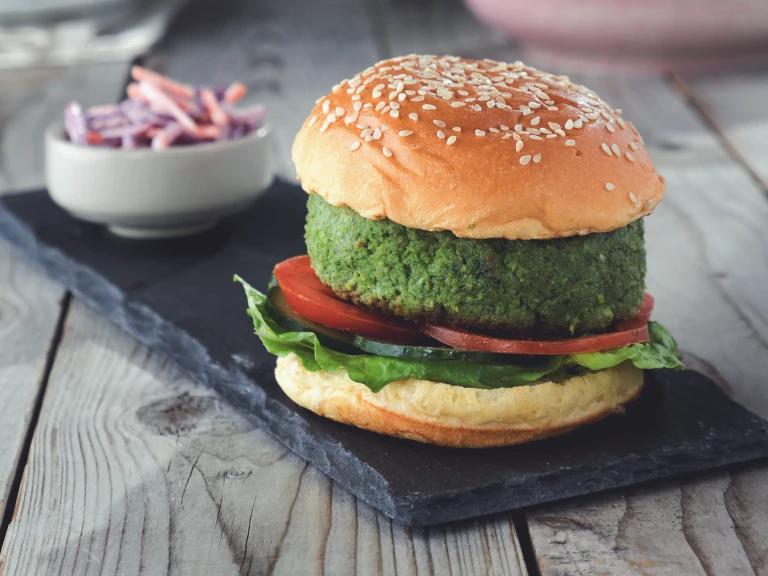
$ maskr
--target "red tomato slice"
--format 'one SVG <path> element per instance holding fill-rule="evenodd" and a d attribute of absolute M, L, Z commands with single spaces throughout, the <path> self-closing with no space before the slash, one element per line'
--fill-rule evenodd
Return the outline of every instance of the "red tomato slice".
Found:
<path fill-rule="evenodd" d="M 286 260 L 276 266 L 273 273 L 286 300 L 293 310 L 301 316 L 329 327 L 347 331 L 374 339 L 404 343 L 419 343 L 425 340 L 417 324 L 371 312 L 359 307 L 340 300 L 331 289 L 321 282 L 311 267 L 308 254 Z"/>
<path fill-rule="evenodd" d="M 649 337 L 648 322 L 653 306 L 653 299 L 649 294 L 645 294 L 643 304 L 635 317 L 619 326 L 612 332 L 570 339 L 545 341 L 509 339 L 499 338 L 455 327 L 429 324 L 424 327 L 424 332 L 429 336 L 445 344 L 458 349 L 509 354 L 532 355 L 544 355 L 567 354 L 583 352 L 591 352 L 621 347 L 636 343 L 648 342 Z"/>

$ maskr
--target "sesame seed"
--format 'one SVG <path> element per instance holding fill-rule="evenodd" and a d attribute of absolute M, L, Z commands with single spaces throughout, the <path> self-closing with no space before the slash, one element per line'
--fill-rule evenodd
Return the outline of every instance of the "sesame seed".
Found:
<path fill-rule="evenodd" d="M 457 139 L 458 138 L 454 135 L 452 135 L 447 139 L 446 143 L 447 145 L 451 145 L 455 143 Z"/>
<path fill-rule="evenodd" d="M 382 134 L 382 132 L 380 128 L 376 128 L 373 133 L 372 136 L 374 140 L 377 140 L 381 138 Z"/>
<path fill-rule="evenodd" d="M 413 131 L 409 130 L 400 130 L 398 133 L 399 136 L 404 137 L 409 136 L 413 134 Z"/>
<path fill-rule="evenodd" d="M 443 139 L 447 138 L 446 137 L 445 133 L 443 131 L 439 130 L 438 129 L 437 134 L 438 138 Z"/>
<path fill-rule="evenodd" d="M 518 140 L 515 146 L 516 152 L 520 152 L 523 149 L 524 145 L 523 141 L 522 140 Z"/>
<path fill-rule="evenodd" d="M 345 108 L 340 106 L 339 106 L 335 108 L 335 112 L 336 116 L 340 117 L 344 115 L 345 113 Z"/>
<path fill-rule="evenodd" d="M 574 123 L 572 119 L 568 119 L 565 123 L 564 127 L 565 127 L 566 130 L 570 130 L 573 129 L 574 125 Z"/>
<path fill-rule="evenodd" d="M 398 93 L 398 98 L 397 98 L 399 102 L 403 102 L 406 98 L 407 94 L 405 93 L 400 93 L 399 95 Z"/>
<path fill-rule="evenodd" d="M 330 102 L 329 100 L 325 100 L 322 106 L 322 109 L 324 114 L 328 114 L 330 110 Z"/>
<path fill-rule="evenodd" d="M 538 140 L 543 140 L 540 136 L 536 135 L 531 135 L 529 136 L 531 139 Z"/>
<path fill-rule="evenodd" d="M 393 118 L 398 118 L 400 114 L 399 111 L 400 110 L 392 109 L 394 110 L 390 110 L 390 116 L 395 117 Z"/>
<path fill-rule="evenodd" d="M 521 132 L 523 131 L 523 127 L 522 124 L 517 124 L 514 126 L 514 130 L 517 132 Z"/>
<path fill-rule="evenodd" d="M 425 104 L 421 107 L 425 110 L 430 110 L 430 111 L 438 109 L 436 107 L 436 106 L 429 104 Z"/>
<path fill-rule="evenodd" d="M 591 120 L 595 120 L 600 116 L 596 113 L 586 113 L 585 116 L 587 119 Z"/>
<path fill-rule="evenodd" d="M 384 114 L 391 110 L 390 106 L 386 105 L 381 109 L 381 113 Z"/>
<path fill-rule="evenodd" d="M 635 151 L 639 149 L 639 145 L 637 143 L 633 142 L 632 141 L 629 145 L 630 148 L 634 151 Z"/>
<path fill-rule="evenodd" d="M 373 91 L 372 93 L 372 97 L 377 99 L 382 97 L 382 92 L 380 91 Z"/>
<path fill-rule="evenodd" d="M 612 156 L 611 148 L 605 143 L 602 143 L 601 146 L 602 149 L 607 155 Z"/>
<path fill-rule="evenodd" d="M 549 129 L 545 128 L 541 128 L 537 133 L 543 133 L 548 135 L 552 133 Z M 529 131 L 532 131 L 532 129 L 529 129 Z"/>
<path fill-rule="evenodd" d="M 540 162 L 542 157 L 541 154 L 536 154 L 533 158 L 533 162 L 535 163 L 539 163 Z"/>
<path fill-rule="evenodd" d="M 637 204 L 638 200 L 634 193 L 630 192 L 628 194 L 629 199 L 634 203 Z"/>
<path fill-rule="evenodd" d="M 336 121 L 337 121 L 338 117 L 334 114 L 329 114 L 326 119 L 327 122 L 332 123 Z"/>
<path fill-rule="evenodd" d="M 373 137 L 371 135 L 367 135 L 364 137 L 364 141 L 368 143 L 369 142 L 373 141 Z"/>
<path fill-rule="evenodd" d="M 361 96 L 358 94 L 356 94 L 351 97 L 352 102 L 353 101 L 357 101 L 361 100 Z"/>
<path fill-rule="evenodd" d="M 602 109 L 600 113 L 605 120 L 610 122 L 612 120 L 611 116 L 607 114 L 604 110 L 603 111 Z"/>
<path fill-rule="evenodd" d="M 562 128 L 559 124 L 552 122 L 548 122 L 548 126 L 554 131 L 561 130 Z"/>
<path fill-rule="evenodd" d="M 387 147 L 383 147 L 382 149 L 382 153 L 387 157 L 392 157 L 392 153 Z"/>
<path fill-rule="evenodd" d="M 537 116 L 533 118 L 530 123 L 533 126 L 537 126 L 540 122 L 541 118 L 538 116 Z"/>
<path fill-rule="evenodd" d="M 329 125 L 329 124 L 326 120 L 322 125 L 320 129 L 320 132 L 325 132 L 327 129 Z"/>
<path fill-rule="evenodd" d="M 373 129 L 369 128 L 364 128 L 366 129 L 363 129 L 360 135 L 361 138 L 365 138 L 365 137 L 370 135 L 373 133 Z"/>
<path fill-rule="evenodd" d="M 609 132 L 614 133 L 615 131 L 615 129 L 612 124 L 606 124 L 606 128 Z"/>
<path fill-rule="evenodd" d="M 531 157 L 530 155 L 527 155 L 520 157 L 519 162 L 522 165 L 526 165 L 531 161 Z"/>
<path fill-rule="evenodd" d="M 583 125 L 583 122 L 581 118 L 580 118 L 573 122 L 573 124 L 574 128 L 579 129 L 581 129 Z"/>
<path fill-rule="evenodd" d="M 622 118 L 618 117 L 616 117 L 616 121 L 621 127 L 623 130 L 626 126 L 626 124 L 625 122 Z"/>
<path fill-rule="evenodd" d="M 456 126 L 452 128 L 453 131 L 460 132 L 462 131 L 461 127 Z"/>
<path fill-rule="evenodd" d="M 361 109 L 362 109 L 363 104 L 361 103 L 363 102 L 357 101 L 353 104 L 353 110 L 358 111 Z"/>
<path fill-rule="evenodd" d="M 392 102 L 391 104 L 390 102 L 390 108 L 395 109 L 395 110 L 400 108 L 400 104 L 396 102 Z"/>
<path fill-rule="evenodd" d="M 654 199 L 650 199 L 646 202 L 645 206 L 645 210 L 652 210 L 655 205 L 655 201 Z"/>
<path fill-rule="evenodd" d="M 361 145 L 360 141 L 356 141 L 350 146 L 350 150 L 353 151 L 357 150 Z"/>
<path fill-rule="evenodd" d="M 549 134 L 545 136 L 547 137 L 545 138 L 550 139 L 555 138 L 558 136 L 555 134 Z"/>
<path fill-rule="evenodd" d="M 621 157 L 621 153 L 620 149 L 617 144 L 612 144 L 611 147 L 612 152 L 619 158 Z"/>
<path fill-rule="evenodd" d="M 500 127 L 501 130 L 504 131 L 508 131 L 510 129 L 509 126 L 508 126 L 501 124 Z"/>
<path fill-rule="evenodd" d="M 424 96 L 422 95 L 418 95 L 420 96 L 415 96 L 412 98 L 411 99 L 412 102 L 419 102 L 424 100 Z"/>
<path fill-rule="evenodd" d="M 418 115 L 415 113 L 411 113 L 408 115 L 410 119 L 414 121 L 418 121 Z"/>
<path fill-rule="evenodd" d="M 457 101 L 453 101 L 452 103 L 451 101 L 451 106 L 455 108 L 460 107 L 466 106 L 467 105 L 463 102 Z"/>
<path fill-rule="evenodd" d="M 606 190 L 611 191 L 615 189 L 615 188 L 614 184 L 610 183 L 606 183 L 605 186 Z"/>
<path fill-rule="evenodd" d="M 433 123 L 439 127 L 443 128 L 447 126 L 446 125 L 444 121 L 438 120 L 434 119 L 436 120 L 433 120 Z"/>
<path fill-rule="evenodd" d="M 631 162 L 635 162 L 635 158 L 633 154 L 632 156 L 632 153 L 628 151 L 625 155 L 627 159 L 631 161 Z"/>
<path fill-rule="evenodd" d="M 490 132 L 495 133 L 500 133 L 500 132 L 497 128 L 493 127 L 490 127 L 489 130 Z"/>
<path fill-rule="evenodd" d="M 309 119 L 308 124 L 309 128 L 310 127 L 314 125 L 318 119 L 317 116 L 313 116 Z"/>
<path fill-rule="evenodd" d="M 571 147 L 575 146 L 576 144 L 575 140 L 571 139 L 567 139 L 565 143 L 566 146 Z"/>
<path fill-rule="evenodd" d="M 382 101 L 376 105 L 375 110 L 378 111 L 382 110 L 386 105 L 386 103 Z"/>

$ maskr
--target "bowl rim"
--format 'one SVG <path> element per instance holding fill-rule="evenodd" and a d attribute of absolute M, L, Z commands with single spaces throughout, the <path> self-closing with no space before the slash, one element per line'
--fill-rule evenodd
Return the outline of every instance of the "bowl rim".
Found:
<path fill-rule="evenodd" d="M 125 157 L 129 156 L 134 158 L 182 155 L 195 155 L 241 147 L 263 140 L 271 135 L 271 128 L 268 123 L 254 130 L 243 137 L 233 140 L 221 140 L 194 145 L 179 146 L 162 149 L 143 148 L 129 149 L 82 145 L 75 144 L 63 137 L 64 123 L 59 120 L 50 124 L 45 131 L 45 140 L 58 147 L 65 148 L 79 152 L 105 156 L 112 156 L 119 155 Z"/>

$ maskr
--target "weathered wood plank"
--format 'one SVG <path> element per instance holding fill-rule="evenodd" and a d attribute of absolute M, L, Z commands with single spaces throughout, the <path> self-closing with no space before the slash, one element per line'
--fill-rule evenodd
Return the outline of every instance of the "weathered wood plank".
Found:
<path fill-rule="evenodd" d="M 705 75 L 690 75 L 678 76 L 677 80 L 703 114 L 707 116 L 717 128 L 737 155 L 761 181 L 764 188 L 768 192 L 768 111 L 765 104 L 768 99 L 768 71 L 762 68 Z"/>
<path fill-rule="evenodd" d="M 0 247 L 0 518 L 4 516 L 6 505 L 13 506 L 14 500 L 9 501 L 9 495 L 33 412 L 43 381 L 46 361 L 61 311 L 60 304 L 64 294 L 63 290 L 27 266 L 12 255 L 8 246 L 2 243 Z"/>
<path fill-rule="evenodd" d="M 71 100 L 77 100 L 86 106 L 111 102 L 119 97 L 127 76 L 128 63 L 85 64 L 77 67 L 39 68 L 22 70 L 0 71 L 0 192 L 11 190 L 15 191 L 41 187 L 44 182 L 43 133 L 50 123 L 62 118 L 64 106 Z"/>
<path fill-rule="evenodd" d="M 0 555 L 0 571 L 5 575 L 36 573 L 85 574 L 147 573 L 198 574 L 345 574 L 526 574 L 512 525 L 504 518 L 415 531 L 396 526 L 259 430 L 208 391 L 188 381 L 160 357 L 148 351 L 79 303 L 74 301 L 51 375 L 14 519 Z"/>

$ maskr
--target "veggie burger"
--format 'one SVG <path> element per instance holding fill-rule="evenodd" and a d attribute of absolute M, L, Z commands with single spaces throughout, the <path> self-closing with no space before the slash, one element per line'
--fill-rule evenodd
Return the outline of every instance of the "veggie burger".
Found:
<path fill-rule="evenodd" d="M 322 416 L 379 433 L 448 446 L 481 447 L 515 444 L 560 434 L 620 411 L 642 391 L 644 369 L 682 368 L 672 336 L 659 324 L 649 320 L 654 300 L 646 294 L 643 220 L 664 196 L 664 181 L 654 168 L 635 127 L 588 88 L 524 65 L 446 56 L 411 55 L 383 61 L 338 84 L 319 101 L 294 140 L 293 157 L 302 187 L 309 193 L 306 226 L 307 253 L 278 264 L 266 295 L 244 283 L 255 330 L 269 352 L 277 355 L 276 379 L 287 395 L 298 404 Z"/>

